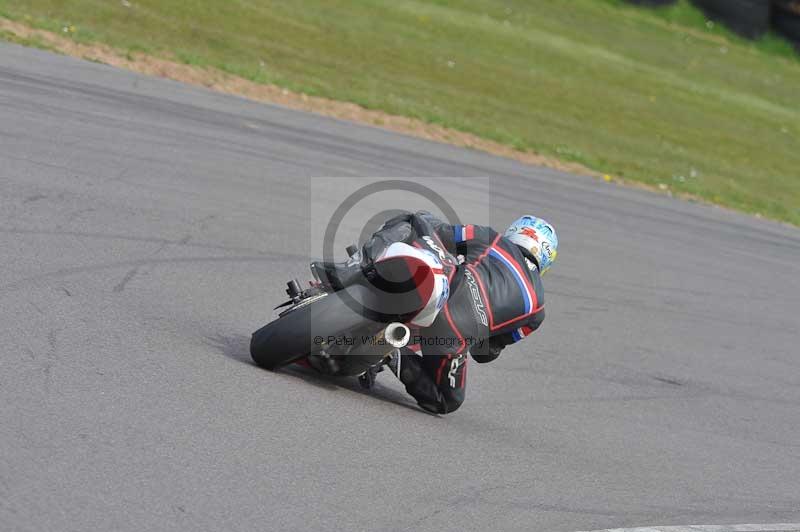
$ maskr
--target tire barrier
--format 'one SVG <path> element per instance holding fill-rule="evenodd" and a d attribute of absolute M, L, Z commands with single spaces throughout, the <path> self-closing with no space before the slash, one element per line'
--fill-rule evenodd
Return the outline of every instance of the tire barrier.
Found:
<path fill-rule="evenodd" d="M 791 42 L 800 53 L 800 1 L 796 0 L 789 1 L 787 0 L 779 0 L 774 3 L 774 7 L 772 15 L 772 26 L 776 31 Z"/>
<path fill-rule="evenodd" d="M 629 3 L 637 5 L 652 7 L 658 7 L 670 5 L 677 3 L 677 0 L 625 0 Z"/>
<path fill-rule="evenodd" d="M 722 23 L 741 36 L 752 39 L 760 37 L 768 31 L 770 26 L 770 0 L 692 0 L 692 3 L 698 7 L 711 19 Z"/>

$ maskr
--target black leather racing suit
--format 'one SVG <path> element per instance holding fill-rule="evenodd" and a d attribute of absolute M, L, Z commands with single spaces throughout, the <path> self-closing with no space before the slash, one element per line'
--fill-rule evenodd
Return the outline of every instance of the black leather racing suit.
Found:
<path fill-rule="evenodd" d="M 377 257 L 385 247 L 395 242 L 410 243 L 427 236 L 452 258 L 451 267 L 446 264 L 445 271 L 450 281 L 450 295 L 435 321 L 416 335 L 423 356 L 416 355 L 413 345 L 403 349 L 399 377 L 409 394 L 414 397 L 422 408 L 432 412 L 443 414 L 455 411 L 464 401 L 467 367 L 467 351 L 479 363 L 489 362 L 497 358 L 504 347 L 522 339 L 539 327 L 544 318 L 544 297 L 539 271 L 532 256 L 487 226 L 469 225 L 448 225 L 425 211 L 400 215 L 386 222 L 364 247 L 366 257 Z"/>

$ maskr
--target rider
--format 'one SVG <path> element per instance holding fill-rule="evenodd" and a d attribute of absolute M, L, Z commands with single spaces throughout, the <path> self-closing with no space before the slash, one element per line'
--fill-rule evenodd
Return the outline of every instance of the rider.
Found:
<path fill-rule="evenodd" d="M 548 222 L 532 216 L 524 216 L 518 219 L 501 235 L 488 226 L 468 225 L 450 225 L 425 212 L 401 214 L 387 221 L 364 246 L 361 260 L 344 265 L 328 263 L 314 263 L 321 279 L 335 289 L 348 285 L 387 247 L 396 242 L 411 243 L 424 237 L 430 247 L 446 250 L 445 271 L 449 278 L 450 293 L 447 301 L 431 326 L 419 332 L 422 357 L 409 347 L 404 348 L 387 363 L 423 409 L 443 415 L 454 411 L 464 402 L 467 359 L 467 351 L 477 363 L 486 363 L 496 359 L 504 347 L 524 338 L 540 326 L 544 318 L 544 298 L 540 275 L 547 271 L 556 258 L 558 241 L 555 231 Z"/>

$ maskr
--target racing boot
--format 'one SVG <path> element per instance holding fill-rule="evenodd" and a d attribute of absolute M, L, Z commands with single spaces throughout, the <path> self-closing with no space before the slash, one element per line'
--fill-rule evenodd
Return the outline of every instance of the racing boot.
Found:
<path fill-rule="evenodd" d="M 400 376 L 402 358 L 401 349 L 395 349 L 387 355 L 383 362 L 399 380 Z"/>
<path fill-rule="evenodd" d="M 362 261 L 362 251 L 352 247 L 347 250 L 352 252 L 348 261 L 338 263 L 334 262 L 315 261 L 310 264 L 312 273 L 325 289 L 333 291 L 340 290 L 357 282 L 365 278 L 366 272 L 369 268 L 363 268 Z"/>
<path fill-rule="evenodd" d="M 330 262 L 316 261 L 311 263 L 311 267 L 312 273 L 325 289 L 332 291 L 340 290 L 347 286 L 355 283 L 363 275 L 360 263 L 352 263 L 348 262 L 338 263 Z"/>

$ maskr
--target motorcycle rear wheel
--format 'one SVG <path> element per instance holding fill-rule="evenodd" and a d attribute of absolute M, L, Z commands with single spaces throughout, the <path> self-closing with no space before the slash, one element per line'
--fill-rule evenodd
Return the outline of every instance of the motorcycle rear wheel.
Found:
<path fill-rule="evenodd" d="M 254 332 L 251 338 L 250 349 L 251 357 L 256 364 L 266 369 L 273 370 L 296 361 L 320 350 L 323 344 L 333 338 L 340 338 L 357 329 L 373 328 L 376 333 L 383 325 L 369 320 L 359 313 L 357 308 L 352 308 L 336 293 L 330 293 L 316 300 L 292 310 Z M 367 287 L 360 285 L 354 285 L 346 289 L 350 297 L 349 301 L 365 302 L 371 299 L 371 294 Z"/>

